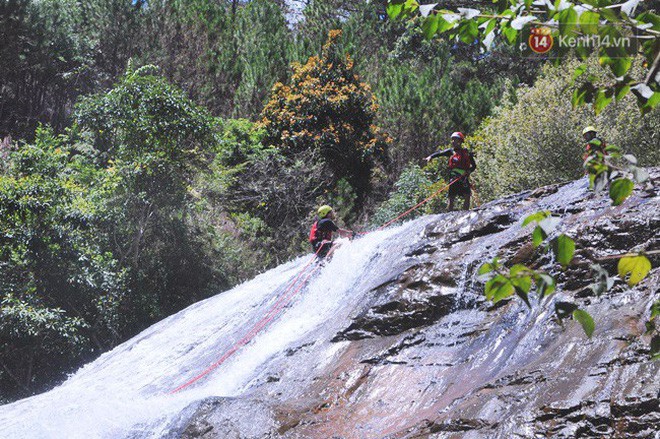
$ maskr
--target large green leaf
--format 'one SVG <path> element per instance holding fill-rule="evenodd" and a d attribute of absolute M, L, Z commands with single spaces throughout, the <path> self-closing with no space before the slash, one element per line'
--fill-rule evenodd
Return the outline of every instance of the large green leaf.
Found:
<path fill-rule="evenodd" d="M 496 303 L 503 299 L 507 298 L 514 294 L 515 290 L 513 285 L 510 280 L 505 277 L 501 275 L 498 275 L 486 283 L 485 290 L 486 297 Z"/>
<path fill-rule="evenodd" d="M 616 101 L 619 101 L 623 99 L 630 91 L 630 85 L 626 83 L 620 83 L 615 86 L 615 97 Z"/>
<path fill-rule="evenodd" d="M 475 20 L 467 20 L 459 25 L 459 31 L 458 35 L 460 40 L 467 44 L 471 44 L 478 37 L 479 31 L 478 26 Z"/>
<path fill-rule="evenodd" d="M 532 235 L 532 239 L 533 245 L 535 248 L 540 246 L 543 242 L 547 236 L 547 235 L 544 231 L 540 226 L 536 226 L 533 231 Z"/>
<path fill-rule="evenodd" d="M 636 18 L 639 22 L 644 23 L 648 23 L 652 24 L 652 29 L 656 31 L 660 31 L 660 16 L 652 12 L 646 12 L 639 14 Z"/>
<path fill-rule="evenodd" d="M 386 11 L 390 19 L 395 20 L 403 11 L 405 0 L 389 0 L 386 7 Z"/>
<path fill-rule="evenodd" d="M 580 64 L 574 71 L 573 76 L 573 80 L 577 79 L 579 77 L 584 74 L 587 68 L 586 64 Z"/>
<path fill-rule="evenodd" d="M 516 294 L 524 301 L 530 309 L 531 305 L 529 301 L 528 294 L 531 288 L 532 284 L 531 270 L 523 264 L 516 264 L 510 269 L 511 281 L 515 289 Z"/>
<path fill-rule="evenodd" d="M 634 183 L 630 179 L 624 178 L 620 178 L 615 180 L 610 184 L 609 195 L 612 200 L 614 206 L 620 205 L 625 199 L 629 197 L 632 192 L 634 187 Z"/>
<path fill-rule="evenodd" d="M 650 311 L 651 311 L 650 320 L 651 320 L 655 319 L 659 314 L 660 316 L 660 300 L 658 300 L 652 305 Z"/>
<path fill-rule="evenodd" d="M 573 6 L 563 10 L 557 15 L 557 19 L 559 23 L 559 30 L 560 34 L 565 35 L 573 34 L 575 30 L 576 26 L 578 22 L 578 16 Z"/>
<path fill-rule="evenodd" d="M 593 319 L 590 314 L 585 311 L 580 309 L 573 310 L 573 318 L 578 321 L 581 325 L 586 335 L 587 335 L 590 339 L 595 329 L 595 323 Z"/>
<path fill-rule="evenodd" d="M 532 222 L 537 222 L 537 223 L 550 216 L 551 212 L 547 210 L 543 211 L 540 211 L 532 214 L 526 217 L 523 221 L 522 225 L 523 227 L 531 223 Z"/>
<path fill-rule="evenodd" d="M 630 287 L 635 285 L 645 278 L 651 269 L 651 263 L 644 255 L 637 255 L 639 256 L 624 257 L 619 260 L 618 267 L 618 274 L 623 279 L 629 275 L 627 282 Z"/>
<path fill-rule="evenodd" d="M 554 292 L 556 287 L 556 283 L 555 279 L 551 276 L 547 274 L 543 273 L 538 273 L 536 280 L 536 287 L 540 298 L 546 297 Z"/>
<path fill-rule="evenodd" d="M 594 34 L 598 33 L 599 19 L 599 14 L 595 12 L 587 11 L 582 12 L 579 18 L 579 22 L 581 30 L 585 33 L 590 34 Z"/>
<path fill-rule="evenodd" d="M 609 97 L 606 89 L 599 89 L 596 95 L 594 102 L 594 109 L 596 116 L 611 102 L 613 98 L 611 95 Z"/>
<path fill-rule="evenodd" d="M 519 32 L 509 26 L 503 26 L 502 28 L 502 32 L 505 36 L 506 37 L 509 44 L 513 44 L 517 39 L 518 33 Z"/>
<path fill-rule="evenodd" d="M 573 258 L 575 250 L 575 244 L 574 240 L 564 234 L 562 234 L 555 239 L 554 244 L 555 255 L 558 261 L 561 265 L 565 267 L 569 265 Z"/>
<path fill-rule="evenodd" d="M 422 25 L 422 30 L 424 35 L 426 39 L 431 39 L 436 33 L 438 29 L 439 24 L 439 20 L 443 18 L 438 14 L 432 14 L 427 17 L 424 21 Z"/>
<path fill-rule="evenodd" d="M 652 357 L 653 360 L 660 360 L 660 335 L 657 334 L 652 337 L 650 345 L 650 353 Z"/>

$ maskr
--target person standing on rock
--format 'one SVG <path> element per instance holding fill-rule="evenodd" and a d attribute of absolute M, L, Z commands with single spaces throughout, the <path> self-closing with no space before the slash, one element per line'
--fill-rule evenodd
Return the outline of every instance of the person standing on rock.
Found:
<path fill-rule="evenodd" d="M 354 238 L 355 232 L 348 230 L 339 228 L 334 222 L 334 212 L 331 206 L 327 205 L 322 205 L 317 212 L 317 218 L 312 227 L 310 232 L 309 239 L 313 249 L 318 258 L 323 258 L 331 256 L 338 246 L 333 243 L 332 238 L 333 233 L 336 232 L 342 237 Z"/>
<path fill-rule="evenodd" d="M 455 197 L 459 196 L 464 198 L 463 210 L 468 210 L 470 205 L 471 191 L 471 185 L 469 180 L 469 176 L 477 167 L 476 162 L 472 153 L 462 146 L 465 137 L 463 133 L 459 132 L 454 132 L 451 136 L 452 147 L 442 151 L 438 151 L 424 158 L 428 162 L 436 157 L 443 156 L 449 157 L 448 165 L 450 172 L 450 184 L 448 192 L 449 202 L 447 209 L 450 211 L 454 210 Z"/>
<path fill-rule="evenodd" d="M 598 154 L 598 153 L 606 155 L 606 145 L 604 141 L 597 136 L 597 132 L 596 128 L 592 126 L 588 126 L 582 131 L 583 139 L 587 142 L 585 148 L 585 152 L 582 160 L 586 160 L 589 156 Z"/>

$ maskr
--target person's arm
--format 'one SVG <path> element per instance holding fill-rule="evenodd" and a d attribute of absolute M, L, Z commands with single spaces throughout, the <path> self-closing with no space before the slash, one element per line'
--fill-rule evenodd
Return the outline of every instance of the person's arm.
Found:
<path fill-rule="evenodd" d="M 324 221 L 320 226 L 322 230 L 330 231 L 334 233 L 336 232 L 340 237 L 346 237 L 351 238 L 354 236 L 354 232 L 350 230 L 346 229 L 342 229 L 337 226 L 333 221 Z"/>
<path fill-rule="evenodd" d="M 348 238 L 352 238 L 354 236 L 354 232 L 350 230 L 346 229 L 338 229 L 337 232 L 338 233 L 340 237 Z"/>
<path fill-rule="evenodd" d="M 447 148 L 447 149 L 440 151 L 435 152 L 425 158 L 426 161 L 429 161 L 434 158 L 441 156 L 450 156 L 454 153 L 452 148 Z"/>
<path fill-rule="evenodd" d="M 470 167 L 468 171 L 470 173 L 472 173 L 477 167 L 473 152 L 469 154 L 470 160 Z"/>

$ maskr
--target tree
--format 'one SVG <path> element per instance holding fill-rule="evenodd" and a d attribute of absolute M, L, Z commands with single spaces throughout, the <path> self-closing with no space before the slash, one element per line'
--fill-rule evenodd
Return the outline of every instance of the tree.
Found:
<path fill-rule="evenodd" d="M 545 56 L 550 55 L 559 59 L 573 53 L 585 61 L 595 50 L 598 55 L 600 65 L 611 73 L 606 82 L 597 82 L 589 78 L 578 88 L 574 90 L 572 101 L 575 106 L 592 102 L 596 115 L 614 99 L 618 101 L 632 91 L 637 98 L 640 110 L 645 113 L 653 109 L 660 101 L 660 16 L 642 6 L 638 8 L 639 0 L 617 3 L 610 0 L 585 0 L 575 4 L 570 3 L 534 2 L 527 0 L 496 1 L 492 11 L 458 7 L 458 11 L 441 9 L 438 3 L 421 5 L 416 0 L 389 0 L 387 10 L 390 17 L 419 17 L 421 26 L 428 39 L 437 34 L 445 34 L 452 40 L 457 39 L 468 44 L 478 42 L 488 50 L 495 40 L 510 44 L 526 43 Z M 633 58 L 639 54 L 645 58 L 647 68 L 643 75 L 637 76 L 630 74 Z M 578 67 L 574 72 L 576 78 L 584 73 L 584 68 Z M 557 40 L 556 44 L 548 43 Z"/>
<path fill-rule="evenodd" d="M 336 46 L 341 31 L 331 31 L 320 55 L 312 57 L 303 65 L 293 64 L 294 71 L 290 86 L 278 83 L 274 86 L 270 100 L 262 112 L 260 125 L 266 130 L 264 144 L 279 147 L 286 156 L 294 156 L 305 151 L 318 152 L 335 182 L 345 177 L 361 197 L 365 195 L 370 185 L 371 173 L 375 160 L 384 158 L 388 140 L 373 123 L 376 117 L 377 105 L 368 85 L 360 82 L 350 57 L 337 55 Z"/>
<path fill-rule="evenodd" d="M 5 0 L 0 3 L 0 63 L 3 73 L 0 77 L 0 137 L 10 133 L 16 138 L 31 139 L 38 123 L 47 123 L 60 132 L 70 123 L 69 117 L 73 106 L 78 96 L 110 85 L 119 73 L 124 71 L 128 59 L 137 55 L 143 43 L 144 2 L 140 0 L 132 2 L 119 0 L 56 1 Z"/>
<path fill-rule="evenodd" d="M 143 57 L 148 61 L 161 66 L 166 77 L 183 88 L 195 102 L 206 107 L 215 115 L 225 117 L 253 117 L 261 111 L 273 83 L 286 79 L 292 37 L 281 9 L 271 0 L 255 0 L 239 7 L 238 2 L 211 2 L 204 0 L 179 0 L 151 4 L 146 36 L 149 40 Z"/>
<path fill-rule="evenodd" d="M 100 158 L 100 165 L 116 176 L 112 190 L 106 200 L 109 219 L 107 226 L 111 247 L 121 266 L 128 270 L 128 286 L 131 291 L 127 305 L 136 310 L 128 332 L 140 328 L 205 296 L 214 287 L 228 287 L 227 279 L 206 256 L 205 231 L 192 222 L 191 212 L 196 198 L 191 190 L 195 177 L 209 162 L 218 142 L 215 123 L 206 110 L 192 103 L 182 91 L 155 74 L 153 65 L 134 70 L 130 67 L 111 91 L 84 98 L 77 104 L 75 118 L 78 130 L 90 133 Z"/>
<path fill-rule="evenodd" d="M 286 19 L 281 10 L 272 0 L 253 0 L 241 10 L 238 16 L 234 38 L 237 40 L 237 54 L 239 62 L 240 79 L 233 100 L 234 104 L 233 115 L 241 117 L 253 117 L 261 112 L 268 98 L 269 92 L 275 82 L 285 80 L 288 76 L 288 68 L 292 39 L 291 33 L 287 26 Z"/>
<path fill-rule="evenodd" d="M 479 165 L 475 173 L 474 183 L 482 199 L 493 199 L 507 194 L 535 188 L 545 185 L 579 178 L 585 173 L 580 159 L 584 153 L 584 141 L 581 136 L 582 129 L 589 124 L 598 128 L 599 136 L 609 144 L 621 145 L 628 153 L 634 154 L 642 166 L 657 166 L 660 162 L 660 153 L 657 148 L 660 125 L 660 108 L 643 115 L 637 110 L 634 98 L 629 96 L 607 107 L 596 116 L 586 107 L 572 108 L 570 101 L 570 88 L 573 81 L 573 70 L 581 63 L 577 60 L 568 60 L 561 66 L 546 65 L 533 87 L 518 87 L 515 102 L 504 101 L 467 141 L 476 152 Z M 595 58 L 588 61 L 586 75 L 595 76 L 604 75 Z M 642 69 L 638 59 L 632 71 Z"/>
<path fill-rule="evenodd" d="M 0 349 L 2 355 L 2 369 L 0 373 L 0 387 L 4 396 L 29 395 L 77 364 L 82 355 L 88 355 L 95 349 L 103 350 L 115 343 L 118 330 L 116 311 L 124 292 L 123 275 L 112 255 L 108 253 L 105 238 L 98 228 L 105 218 L 102 201 L 108 174 L 96 168 L 90 156 L 81 153 L 70 145 L 66 136 L 55 136 L 50 129 L 37 129 L 35 145 L 23 145 L 10 153 L 6 171 L 0 178 Z"/>

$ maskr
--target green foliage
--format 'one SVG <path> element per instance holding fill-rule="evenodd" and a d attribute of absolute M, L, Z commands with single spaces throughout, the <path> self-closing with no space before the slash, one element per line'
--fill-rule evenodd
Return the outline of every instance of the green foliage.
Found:
<path fill-rule="evenodd" d="M 276 148 L 263 145 L 264 129 L 257 124 L 244 120 L 227 120 L 222 123 L 221 138 L 215 158 L 211 165 L 211 174 L 200 176 L 197 186 L 205 199 L 209 199 L 216 217 L 225 216 L 229 213 L 244 245 L 239 246 L 245 251 L 244 261 L 253 261 L 243 265 L 243 272 L 248 274 L 265 269 L 280 261 L 287 259 L 308 247 L 302 243 L 305 236 L 301 231 L 309 227 L 309 213 L 315 211 L 321 199 L 334 203 L 336 208 L 342 215 L 349 216 L 350 205 L 356 201 L 350 185 L 346 180 L 340 180 L 336 185 L 327 177 L 328 173 L 315 151 L 307 151 L 289 158 Z"/>
<path fill-rule="evenodd" d="M 537 296 L 539 305 L 543 303 L 543 299 L 555 292 L 557 285 L 554 277 L 543 271 L 532 269 L 522 264 L 516 264 L 508 269 L 499 262 L 499 258 L 495 257 L 491 262 L 486 262 L 479 267 L 478 274 L 485 283 L 484 289 L 486 297 L 496 303 L 515 294 L 519 296 L 530 309 L 532 307 L 529 298 L 529 294 L 533 286 Z M 533 247 L 538 247 L 556 228 L 559 222 L 559 218 L 553 217 L 551 211 L 539 211 L 527 216 L 523 221 L 522 227 L 536 223 L 532 236 Z M 570 315 L 581 324 L 587 336 L 591 337 L 595 327 L 594 321 L 586 311 L 579 310 L 576 305 L 564 302 L 556 302 L 555 307 L 555 312 L 559 321 Z M 552 248 L 556 259 L 565 269 L 572 261 L 575 250 L 575 242 L 568 236 L 561 234 L 552 240 Z"/>
<path fill-rule="evenodd" d="M 560 264 L 564 267 L 568 266 L 572 261 L 575 250 L 575 243 L 572 239 L 565 235 L 561 233 L 554 242 L 554 249 L 557 260 Z"/>
<path fill-rule="evenodd" d="M 629 175 L 639 183 L 643 183 L 648 177 L 648 172 L 642 168 L 636 166 L 637 162 L 637 158 L 633 155 L 629 154 L 623 154 L 621 148 L 613 145 L 608 145 L 602 150 L 595 148 L 587 153 L 583 165 L 589 176 L 590 187 L 598 192 L 609 183 L 609 195 L 614 206 L 619 205 L 632 194 L 634 187 L 634 182 L 624 175 Z"/>
<path fill-rule="evenodd" d="M 318 153 L 336 181 L 346 178 L 361 198 L 370 187 L 371 173 L 375 160 L 384 157 L 388 140 L 373 123 L 377 107 L 369 87 L 359 81 L 350 58 L 338 56 L 335 47 L 341 31 L 332 31 L 319 57 L 311 57 L 305 65 L 295 65 L 291 85 L 275 84 L 269 101 L 262 113 L 261 124 L 267 132 L 263 143 L 279 148 L 287 156 L 292 157 L 304 151 Z"/>
<path fill-rule="evenodd" d="M 555 303 L 555 314 L 558 320 L 561 324 L 564 319 L 570 317 L 577 321 L 582 327 L 587 337 L 591 338 L 592 335 L 595 329 L 595 322 L 589 313 L 583 310 L 578 308 L 578 306 L 572 303 L 559 301 Z"/>
<path fill-rule="evenodd" d="M 494 2 L 495 13 L 491 10 L 482 11 L 474 9 L 458 8 L 457 12 L 440 9 L 439 3 L 421 6 L 415 1 L 388 0 L 387 12 L 391 19 L 421 15 L 421 26 L 428 38 L 432 38 L 436 33 L 446 35 L 449 40 L 458 40 L 468 43 L 479 40 L 487 50 L 495 37 L 513 46 L 530 34 L 532 28 L 547 29 L 553 37 L 578 37 L 584 34 L 598 34 L 602 43 L 596 48 L 578 47 L 573 52 L 582 59 L 588 58 L 593 50 L 597 50 L 600 64 L 611 71 L 606 84 L 599 84 L 596 80 L 588 79 L 584 90 L 574 102 L 579 105 L 586 102 L 594 104 L 595 113 L 599 113 L 612 99 L 614 93 L 625 95 L 624 87 L 634 91 L 641 111 L 645 113 L 653 109 L 660 99 L 654 96 L 660 92 L 660 83 L 657 76 L 660 66 L 658 62 L 657 45 L 660 40 L 659 17 L 649 10 L 636 15 L 636 3 L 629 8 L 622 4 L 612 7 L 593 8 L 594 2 L 589 0 L 562 8 L 550 2 L 539 4 L 528 2 Z M 638 54 L 644 56 L 648 69 L 643 76 L 635 78 L 628 75 L 634 57 Z M 571 52 L 568 47 L 556 43 L 556 48 L 549 54 L 558 58 L 567 57 Z M 615 44 L 625 35 L 635 43 L 631 44 Z M 578 20 L 578 6 L 582 11 Z"/>
<path fill-rule="evenodd" d="M 623 145 L 626 150 L 639 159 L 636 168 L 660 165 L 657 145 L 660 126 L 660 109 L 656 109 L 643 116 L 634 109 L 634 100 L 629 96 L 618 102 L 611 104 L 595 117 L 585 107 L 574 109 L 567 100 L 567 90 L 572 82 L 572 71 L 575 66 L 583 65 L 586 75 L 594 75 L 600 72 L 593 59 L 586 63 L 568 62 L 557 67 L 547 65 L 533 87 L 518 88 L 516 95 L 517 103 L 505 105 L 496 110 L 494 116 L 484 122 L 476 133 L 467 139 L 477 155 L 479 166 L 473 175 L 480 194 L 486 200 L 507 194 L 558 182 L 576 179 L 583 175 L 580 158 L 584 152 L 584 141 L 581 136 L 582 129 L 587 125 L 599 127 L 598 134 L 609 145 Z"/>
<path fill-rule="evenodd" d="M 145 66 L 134 71 L 128 70 L 110 92 L 83 98 L 76 108 L 75 120 L 81 127 L 93 133 L 96 148 L 115 161 L 135 161 L 145 168 L 147 176 L 154 172 L 169 172 L 178 179 L 188 177 L 192 168 L 204 162 L 217 141 L 213 121 L 206 110 L 193 104 L 180 90 L 172 86 L 162 78 L 154 75 L 157 69 L 152 66 Z M 167 168 L 177 166 L 177 172 Z"/>
<path fill-rule="evenodd" d="M 71 107 L 80 94 L 105 86 L 120 72 L 124 70 L 128 59 L 136 53 L 142 41 L 140 29 L 143 16 L 142 1 L 130 2 L 99 0 L 80 2 L 69 0 L 47 0 L 43 1 L 9 0 L 0 3 L 0 53 L 4 68 L 0 83 L 0 137 L 9 132 L 16 137 L 32 139 L 37 124 L 41 122 L 48 123 L 60 131 L 67 125 Z"/>
<path fill-rule="evenodd" d="M 617 270 L 621 279 L 628 277 L 627 284 L 632 287 L 637 284 L 646 277 L 651 269 L 651 263 L 645 256 L 641 255 L 624 257 L 619 260 Z"/>
<path fill-rule="evenodd" d="M 154 67 L 146 66 L 134 71 L 129 70 L 111 91 L 82 99 L 76 108 L 76 122 L 79 128 L 92 134 L 95 146 L 101 154 L 100 164 L 117 177 L 106 205 L 116 225 L 110 231 L 114 245 L 112 251 L 130 272 L 130 289 L 137 293 L 131 296 L 136 302 L 131 305 L 148 317 L 147 321 L 134 322 L 138 327 L 177 310 L 203 296 L 209 285 L 227 286 L 226 278 L 205 258 L 205 232 L 197 228 L 190 210 L 195 198 L 191 187 L 198 171 L 208 164 L 219 141 L 216 124 L 207 111 L 191 102 L 181 91 L 153 73 Z M 195 277 L 188 276 L 192 272 L 196 273 Z"/>
<path fill-rule="evenodd" d="M 485 282 L 484 290 L 486 297 L 496 303 L 516 293 L 530 308 L 529 293 L 534 285 L 538 296 L 538 302 L 542 304 L 543 299 L 554 292 L 557 287 L 555 278 L 545 272 L 533 269 L 521 264 L 515 264 L 509 269 L 500 263 L 499 258 L 495 257 L 491 262 L 482 263 L 477 272 L 480 279 Z M 651 269 L 650 261 L 642 254 L 613 255 L 604 259 L 619 258 L 618 269 L 619 277 L 623 280 L 627 280 L 629 286 L 634 286 L 646 277 Z M 559 218 L 553 217 L 551 211 L 539 211 L 527 216 L 522 223 L 523 227 L 533 224 L 537 224 L 533 230 L 532 241 L 535 248 L 539 247 L 547 237 L 553 233 L 559 222 Z M 595 322 L 589 314 L 573 303 L 556 301 L 555 306 L 555 315 L 560 323 L 566 318 L 571 317 L 580 323 L 586 335 L 590 338 L 595 330 Z M 572 263 L 575 252 L 575 241 L 562 233 L 551 240 L 552 248 L 556 261 L 564 268 Z M 591 267 L 594 274 L 594 282 L 588 287 L 598 295 L 610 290 L 614 284 L 614 280 L 603 267 L 594 263 Z M 660 313 L 660 306 L 657 302 L 651 309 L 651 316 L 646 325 L 648 332 L 655 332 L 654 318 Z M 651 351 L 653 357 L 657 357 L 657 347 L 654 351 L 653 339 Z M 633 156 L 630 161 L 635 161 Z"/>
<path fill-rule="evenodd" d="M 194 184 L 220 143 L 215 120 L 161 78 L 151 75 L 151 66 L 128 72 L 111 91 L 83 99 L 76 108 L 76 124 L 64 135 L 54 135 L 50 129 L 37 129 L 35 143 L 10 151 L 5 170 L 0 177 L 0 296 L 7 321 L 0 332 L 4 366 L 0 381 L 5 396 L 28 395 L 100 351 L 108 349 L 148 325 L 240 279 L 241 260 L 235 238 L 226 231 L 208 226 L 208 206 L 198 202 Z M 28 327 L 23 338 L 16 338 L 15 330 Z M 238 137 L 228 135 L 227 143 L 243 141 Z M 232 160 L 232 154 L 226 154 L 223 159 Z"/>
<path fill-rule="evenodd" d="M 202 0 L 179 0 L 174 1 L 150 3 L 145 35 L 149 41 L 143 57 L 149 61 L 162 66 L 166 76 L 181 87 L 199 104 L 203 105 L 216 115 L 226 117 L 255 117 L 262 108 L 273 84 L 286 79 L 292 50 L 293 36 L 288 28 L 282 9 L 272 0 L 255 0 L 247 3 L 213 2 Z"/>
<path fill-rule="evenodd" d="M 609 193 L 613 205 L 616 206 L 620 204 L 629 196 L 630 196 L 634 188 L 634 183 L 630 180 L 626 178 L 621 178 L 613 181 L 610 186 Z"/>
<path fill-rule="evenodd" d="M 436 191 L 432 181 L 420 167 L 413 165 L 403 170 L 399 178 L 394 185 L 394 190 L 390 195 L 388 199 L 381 204 L 374 214 L 371 220 L 372 225 L 380 226 L 404 212 L 431 194 Z M 424 210 L 419 209 L 410 213 L 412 214 L 406 219 L 424 214 Z"/>
<path fill-rule="evenodd" d="M 71 145 L 66 136 L 55 136 L 49 129 L 37 129 L 35 145 L 25 145 L 10 154 L 8 170 L 0 177 L 0 296 L 3 318 L 0 328 L 0 341 L 5 374 L 0 377 L 4 395 L 27 394 L 60 374 L 93 349 L 92 338 L 97 343 L 112 343 L 119 327 L 114 317 L 113 304 L 122 298 L 125 288 L 123 271 L 118 268 L 116 259 L 106 251 L 106 243 L 99 226 L 105 221 L 105 211 L 99 199 L 105 195 L 111 179 L 106 172 L 94 166 L 92 156 L 80 153 L 81 145 Z"/>
<path fill-rule="evenodd" d="M 593 319 L 590 314 L 585 311 L 580 309 L 576 309 L 572 314 L 574 319 L 578 321 L 582 327 L 587 337 L 591 338 L 595 328 L 595 323 Z"/>

